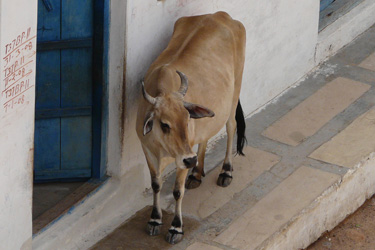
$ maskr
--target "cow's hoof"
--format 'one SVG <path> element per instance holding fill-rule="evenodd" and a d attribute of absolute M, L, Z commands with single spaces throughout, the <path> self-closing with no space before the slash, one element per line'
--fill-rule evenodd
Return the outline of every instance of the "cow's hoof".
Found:
<path fill-rule="evenodd" d="M 148 222 L 147 227 L 147 233 L 151 236 L 155 236 L 160 234 L 161 232 L 162 224 L 155 222 Z"/>
<path fill-rule="evenodd" d="M 188 189 L 194 189 L 199 187 L 202 181 L 196 178 L 194 175 L 190 175 L 186 181 L 185 186 Z"/>
<path fill-rule="evenodd" d="M 217 183 L 218 186 L 225 187 L 229 186 L 233 178 L 233 177 L 225 173 L 221 173 L 218 178 Z"/>
<path fill-rule="evenodd" d="M 183 232 L 180 232 L 174 229 L 169 229 L 167 234 L 166 237 L 166 241 L 171 244 L 176 244 L 180 242 L 183 238 Z"/>

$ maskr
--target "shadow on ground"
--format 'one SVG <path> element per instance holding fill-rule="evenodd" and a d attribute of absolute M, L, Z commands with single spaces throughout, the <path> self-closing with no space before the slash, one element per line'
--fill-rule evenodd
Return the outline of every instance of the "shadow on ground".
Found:
<path fill-rule="evenodd" d="M 163 223 L 162 233 L 157 236 L 148 236 L 146 230 L 146 226 L 151 214 L 152 207 L 148 206 L 135 214 L 132 218 L 109 235 L 92 248 L 94 250 L 110 250 L 114 249 L 119 250 L 128 250 L 151 249 L 155 250 L 168 249 L 173 246 L 165 241 L 165 237 L 173 219 L 173 214 L 163 211 Z M 198 228 L 199 224 L 197 220 L 184 216 L 183 220 L 184 224 L 184 233 L 188 234 Z"/>

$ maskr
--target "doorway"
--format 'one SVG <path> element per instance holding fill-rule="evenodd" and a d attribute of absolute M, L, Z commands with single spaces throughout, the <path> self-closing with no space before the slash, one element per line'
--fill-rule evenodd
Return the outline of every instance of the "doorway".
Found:
<path fill-rule="evenodd" d="M 33 225 L 38 224 L 37 220 L 40 216 L 46 225 L 63 213 L 73 205 L 81 200 L 99 185 L 105 174 L 105 165 L 103 160 L 102 145 L 103 132 L 102 128 L 103 120 L 103 94 L 106 84 L 104 55 L 105 51 L 104 30 L 106 23 L 108 5 L 107 0 L 38 0 L 38 19 L 36 85 L 34 163 L 34 188 Z M 42 199 L 45 205 L 39 204 Z M 34 209 L 43 209 L 38 212 Z"/>

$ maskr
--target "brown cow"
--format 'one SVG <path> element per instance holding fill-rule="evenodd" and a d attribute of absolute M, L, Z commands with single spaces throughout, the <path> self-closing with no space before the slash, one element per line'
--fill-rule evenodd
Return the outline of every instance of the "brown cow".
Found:
<path fill-rule="evenodd" d="M 173 194 L 176 201 L 175 216 L 166 238 L 169 243 L 174 244 L 180 241 L 183 236 L 181 206 L 188 169 L 194 167 L 186 183 L 186 188 L 195 188 L 199 186 L 204 175 L 204 159 L 207 141 L 221 130 L 225 123 L 228 137 L 226 154 L 221 173 L 218 178 L 217 185 L 224 187 L 228 186 L 232 179 L 232 144 L 237 123 L 237 152 L 241 155 L 245 140 L 245 122 L 239 99 L 245 55 L 245 28 L 239 21 L 233 20 L 226 12 L 219 12 L 214 14 L 180 18 L 175 25 L 173 35 L 167 47 L 150 67 L 142 84 L 143 98 L 140 103 L 138 111 L 136 129 L 149 167 L 154 195 L 154 202 L 151 217 L 147 227 L 149 235 L 158 235 L 161 229 L 162 221 L 162 213 L 159 203 L 159 194 L 162 184 L 161 175 L 166 166 L 174 160 L 177 167 L 177 174 Z M 198 151 L 198 159 L 192 148 L 194 144 L 199 144 Z"/>

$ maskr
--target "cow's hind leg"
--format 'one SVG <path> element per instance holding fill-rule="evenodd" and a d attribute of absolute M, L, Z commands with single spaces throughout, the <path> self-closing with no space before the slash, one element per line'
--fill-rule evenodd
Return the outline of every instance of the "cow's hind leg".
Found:
<path fill-rule="evenodd" d="M 231 115 L 226 124 L 227 138 L 227 145 L 226 154 L 221 172 L 218 178 L 217 183 L 218 186 L 226 187 L 229 186 L 232 180 L 232 170 L 233 172 L 232 161 L 233 156 L 232 153 L 232 148 L 234 136 L 236 128 L 236 121 L 234 115 Z"/>
<path fill-rule="evenodd" d="M 237 106 L 232 106 L 237 108 L 233 109 L 230 117 L 227 122 L 226 126 L 227 134 L 227 144 L 226 155 L 222 169 L 216 184 L 223 187 L 227 187 L 231 183 L 232 179 L 232 170 L 233 172 L 232 160 L 233 156 L 232 151 L 232 146 L 235 132 L 237 127 L 237 154 L 244 156 L 243 149 L 247 142 L 245 134 L 246 129 L 246 125 L 244 116 L 242 108 L 239 99 Z"/>
<path fill-rule="evenodd" d="M 181 241 L 183 237 L 183 233 L 182 210 L 182 200 L 184 195 L 185 187 L 184 188 L 185 181 L 188 171 L 188 169 L 183 169 L 177 168 L 177 172 L 175 186 L 174 185 L 173 195 L 176 201 L 175 211 L 175 215 L 170 228 L 167 234 L 166 239 L 170 244 L 175 244 Z"/>
<path fill-rule="evenodd" d="M 200 143 L 198 149 L 198 162 L 197 166 L 193 168 L 192 173 L 188 178 L 186 181 L 186 185 L 185 185 L 187 189 L 192 189 L 196 188 L 200 186 L 202 177 L 206 176 L 205 175 L 204 170 L 204 161 L 207 144 L 207 141 Z"/>

